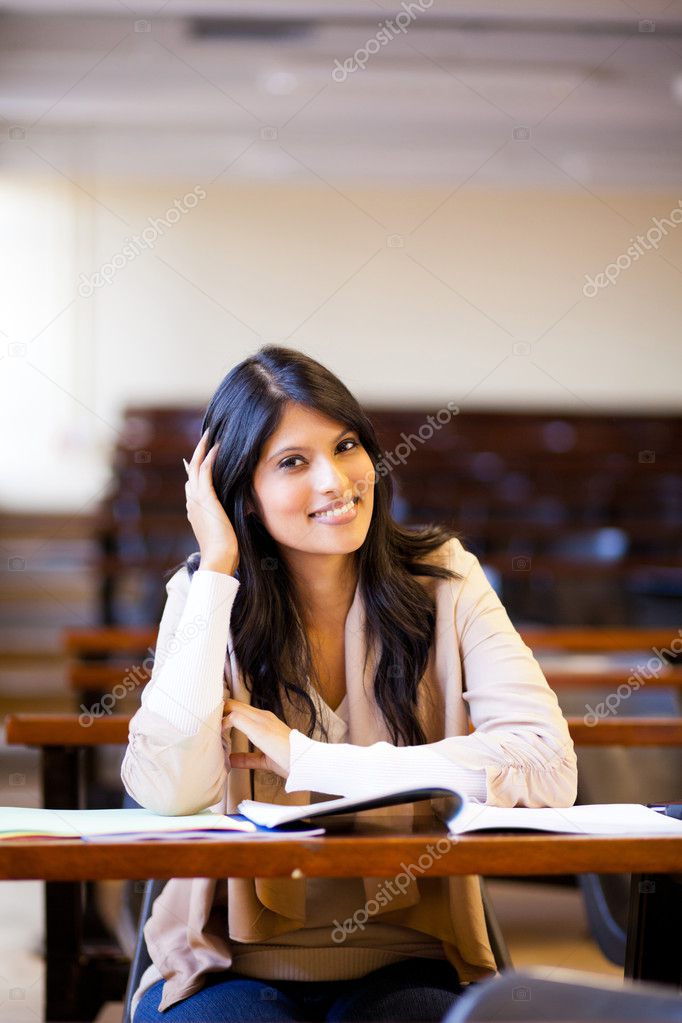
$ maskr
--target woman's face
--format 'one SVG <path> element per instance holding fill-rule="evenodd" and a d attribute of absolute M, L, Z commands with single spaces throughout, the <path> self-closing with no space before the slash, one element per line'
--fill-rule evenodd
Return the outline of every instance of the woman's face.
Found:
<path fill-rule="evenodd" d="M 256 509 L 268 532 L 281 548 L 309 553 L 330 554 L 350 553 L 358 549 L 366 538 L 373 510 L 373 490 L 376 477 L 370 456 L 361 445 L 357 432 L 345 429 L 344 424 L 298 404 L 288 403 L 278 428 L 265 444 L 253 476 L 253 487 L 256 498 Z M 334 516 L 333 509 L 342 509 L 344 513 Z M 332 513 L 322 514 L 324 509 L 332 509 Z"/>

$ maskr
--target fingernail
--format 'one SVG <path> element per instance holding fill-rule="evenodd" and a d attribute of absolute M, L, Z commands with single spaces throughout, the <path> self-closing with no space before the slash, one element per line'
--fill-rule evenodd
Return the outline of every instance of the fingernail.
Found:
<path fill-rule="evenodd" d="M 189 466 L 187 462 L 183 456 L 182 462 L 183 461 L 184 466 L 187 473 L 188 475 L 189 473 Z"/>

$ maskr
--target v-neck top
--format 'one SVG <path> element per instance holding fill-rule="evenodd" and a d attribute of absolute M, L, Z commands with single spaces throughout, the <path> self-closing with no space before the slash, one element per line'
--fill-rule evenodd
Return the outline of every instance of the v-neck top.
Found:
<path fill-rule="evenodd" d="M 348 708 L 348 692 L 345 693 L 339 705 L 334 712 L 318 691 L 309 686 L 309 691 L 313 699 L 317 701 L 319 711 L 323 714 L 329 733 L 329 741 L 340 742 L 345 740 L 349 731 Z"/>

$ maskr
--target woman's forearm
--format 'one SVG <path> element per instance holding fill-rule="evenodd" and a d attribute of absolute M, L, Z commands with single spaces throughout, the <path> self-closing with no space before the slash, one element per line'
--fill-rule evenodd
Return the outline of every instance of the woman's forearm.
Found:
<path fill-rule="evenodd" d="M 156 657 L 151 679 L 143 698 L 146 706 L 167 720 L 185 735 L 194 734 L 224 697 L 224 669 L 229 631 L 230 611 L 239 585 L 238 581 L 226 573 L 201 568 L 193 575 L 179 621 L 174 630 L 160 629 Z"/>

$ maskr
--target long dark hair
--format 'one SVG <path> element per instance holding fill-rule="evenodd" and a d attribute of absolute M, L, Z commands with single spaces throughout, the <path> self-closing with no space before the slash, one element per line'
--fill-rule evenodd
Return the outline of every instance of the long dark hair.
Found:
<path fill-rule="evenodd" d="M 445 526 L 433 525 L 413 530 L 404 529 L 391 516 L 393 486 L 373 426 L 354 396 L 332 372 L 300 351 L 268 344 L 233 368 L 222 381 L 206 408 L 201 431 L 209 430 L 206 451 L 216 443 L 220 445 L 213 469 L 213 487 L 237 535 L 239 551 L 238 588 L 231 615 L 231 633 L 235 652 L 254 706 L 271 711 L 286 721 L 282 697 L 308 710 L 310 737 L 318 724 L 315 706 L 302 683 L 307 677 L 316 682 L 308 640 L 298 612 L 293 580 L 276 544 L 257 515 L 248 511 L 254 496 L 251 481 L 265 443 L 277 428 L 287 403 L 294 402 L 320 413 L 357 432 L 376 470 L 373 511 L 366 539 L 356 552 L 357 578 L 366 613 L 366 650 L 374 643 L 379 654 L 373 682 L 375 699 L 395 744 L 418 745 L 427 741 L 417 714 L 417 691 L 427 663 L 435 626 L 435 601 L 414 575 L 459 579 L 458 574 L 438 564 L 421 562 L 457 533 Z M 198 551 L 170 573 L 185 565 L 191 577 L 201 561 Z"/>

